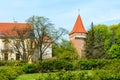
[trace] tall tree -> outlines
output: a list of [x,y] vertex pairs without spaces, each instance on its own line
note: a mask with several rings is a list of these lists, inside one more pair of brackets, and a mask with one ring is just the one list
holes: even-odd
[[86,57],[89,58],[120,58],[120,24],[119,24],[108,26],[100,24],[98,25],[93,26],[95,27],[91,27],[91,28],[88,32],[86,43]]
[[94,48],[95,42],[93,41],[95,41],[94,28],[93,21],[91,24],[91,28],[88,32],[86,42],[85,48],[86,48],[85,52],[87,52],[85,54],[87,58],[91,58],[92,57],[94,52]]
[[90,25],[92,25],[90,30],[88,32],[86,43],[86,57],[89,58],[105,58],[106,56],[104,48],[104,45],[107,34],[107,26],[105,25],[97,25],[93,27],[93,23]]
[[109,45],[109,48],[108,53],[111,57],[112,58],[120,58],[120,32],[119,34],[120,28],[120,24],[116,25],[112,25],[110,26],[111,34]]
[[48,18],[43,17],[39,16],[33,16],[31,17],[26,21],[30,24],[32,24],[32,28],[35,34],[35,40],[37,44],[36,46],[39,48],[40,53],[39,54],[40,58],[38,59],[42,60],[43,58],[43,54],[45,54],[47,50],[47,48],[48,48],[55,42],[62,37],[62,35],[66,34],[66,30],[62,28],[59,28],[58,30],[53,27],[53,25]]

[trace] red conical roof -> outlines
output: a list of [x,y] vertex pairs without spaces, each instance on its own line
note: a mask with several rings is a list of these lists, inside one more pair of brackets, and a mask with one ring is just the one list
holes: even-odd
[[76,22],[73,28],[73,29],[70,34],[77,33],[86,33],[86,31],[83,25],[80,15],[78,15]]

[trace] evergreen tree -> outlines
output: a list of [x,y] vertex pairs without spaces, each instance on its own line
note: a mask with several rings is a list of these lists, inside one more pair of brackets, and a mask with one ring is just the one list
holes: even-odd
[[104,45],[107,34],[107,26],[105,25],[101,25],[93,26],[93,23],[91,23],[91,28],[88,32],[86,43],[86,57],[89,58],[106,58],[107,56],[104,49]]
[[85,44],[86,49],[85,51],[87,53],[85,54],[87,58],[92,58],[93,56],[94,51],[94,47],[95,43],[94,44],[95,39],[94,34],[93,21],[91,24],[91,28],[88,32],[87,38],[86,41],[86,46]]

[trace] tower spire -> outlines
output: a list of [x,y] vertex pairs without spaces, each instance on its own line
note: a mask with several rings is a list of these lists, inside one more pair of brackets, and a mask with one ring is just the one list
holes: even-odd
[[70,34],[77,33],[86,33],[86,31],[83,25],[82,20],[79,14],[77,18],[77,19],[73,28],[71,32],[70,33]]

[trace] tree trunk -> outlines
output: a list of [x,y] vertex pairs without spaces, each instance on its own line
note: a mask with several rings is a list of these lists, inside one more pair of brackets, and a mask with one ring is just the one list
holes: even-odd
[[43,61],[42,60],[42,56],[43,54],[41,48],[40,51],[39,60]]
[[43,61],[42,60],[42,54],[40,52],[40,56],[39,60]]

